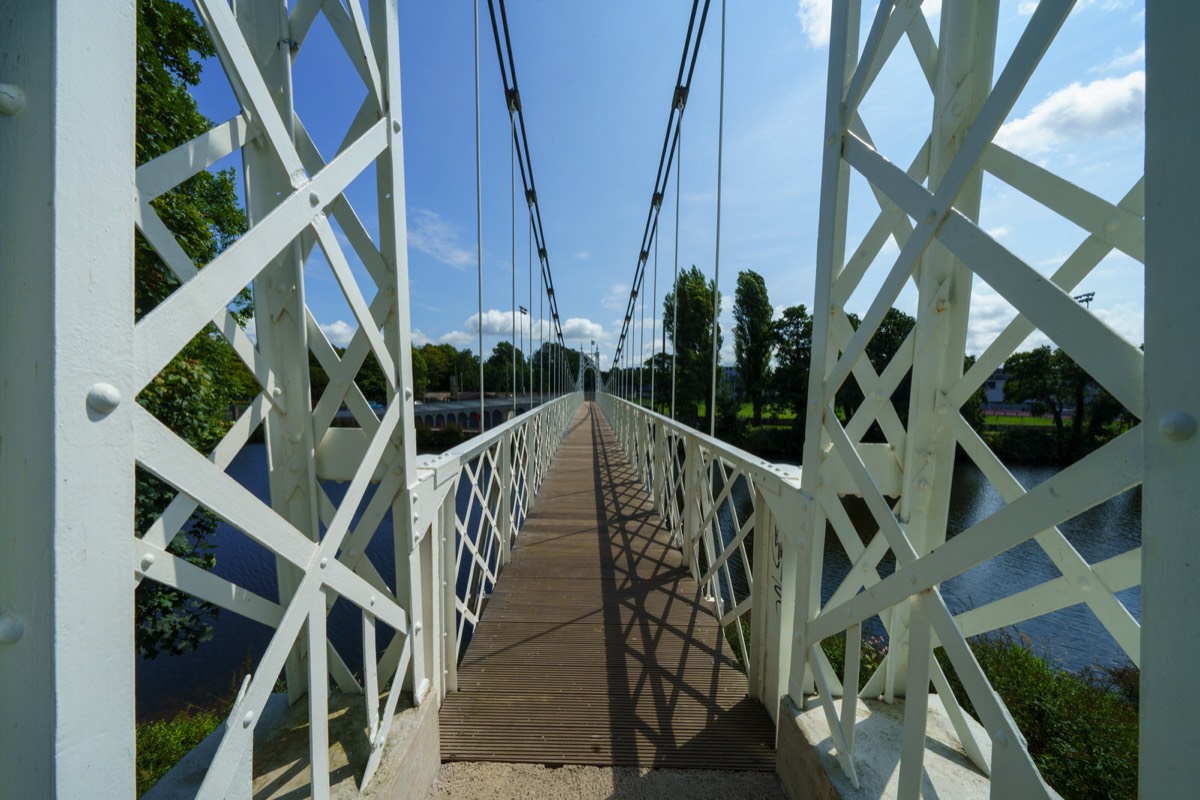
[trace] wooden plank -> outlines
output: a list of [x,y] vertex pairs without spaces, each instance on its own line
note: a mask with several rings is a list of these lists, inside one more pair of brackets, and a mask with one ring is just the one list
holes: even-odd
[[709,604],[703,597],[597,406],[588,402],[581,408],[513,548],[513,560],[503,573],[458,670],[459,691],[446,696],[441,712],[442,760],[484,760],[555,764],[761,770],[775,768],[774,729],[763,706],[748,697],[746,680]]

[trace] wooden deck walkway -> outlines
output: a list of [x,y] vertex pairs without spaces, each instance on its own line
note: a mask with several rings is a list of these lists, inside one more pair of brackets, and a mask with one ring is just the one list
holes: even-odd
[[440,712],[442,761],[481,761],[752,770],[774,770],[774,727],[762,705],[747,696],[747,684],[720,629],[678,553],[597,406],[585,402],[567,435],[459,668],[459,692],[448,695]]

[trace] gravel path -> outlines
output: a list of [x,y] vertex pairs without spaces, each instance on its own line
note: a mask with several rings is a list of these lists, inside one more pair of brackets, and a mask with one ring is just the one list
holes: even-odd
[[786,796],[776,774],[768,772],[734,772],[711,770],[661,770],[627,767],[596,767],[571,765],[551,768],[536,764],[517,764],[490,762],[451,762],[442,765],[428,798],[443,798],[495,800],[656,800],[660,798],[686,800],[785,800]]

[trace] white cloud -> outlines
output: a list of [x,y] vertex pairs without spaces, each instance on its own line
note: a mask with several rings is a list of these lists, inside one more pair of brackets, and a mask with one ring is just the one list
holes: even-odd
[[441,218],[437,213],[427,210],[413,209],[408,220],[408,239],[410,246],[432,257],[443,264],[462,270],[475,265],[475,254],[459,244],[457,230]]
[[831,21],[832,0],[799,0],[797,15],[800,21],[802,29],[812,47],[821,47],[828,44]]
[[1088,72],[1100,73],[1125,70],[1143,64],[1145,60],[1145,44],[1143,43],[1133,51],[1126,53],[1117,53],[1108,63],[1092,68]]
[[419,347],[432,343],[432,341],[422,330],[413,328],[411,332],[412,345]]
[[987,229],[986,233],[994,239],[1000,239],[1008,236],[1011,232],[1011,228],[1006,225],[1000,225],[995,227]]
[[1127,341],[1136,346],[1144,342],[1144,310],[1140,305],[1131,303],[1121,303],[1108,308],[1093,307],[1093,314]]
[[477,344],[477,336],[467,332],[454,330],[442,335],[438,338],[438,342],[452,345],[458,348],[462,348]]
[[577,252],[573,257],[577,260],[588,260],[590,257],[590,253],[586,251]]
[[352,326],[341,319],[328,324],[320,324],[319,327],[331,344],[337,347],[347,347],[357,330],[357,326]]
[[1005,124],[996,135],[996,144],[1026,155],[1044,153],[1066,143],[1087,139],[1141,124],[1145,109],[1145,71],[1138,70],[1122,77],[1106,78],[1087,84],[1074,83],[1055,92],[1033,108],[1027,116]]
[[586,342],[595,339],[600,339],[604,333],[604,327],[586,318],[569,318],[562,323],[562,330],[564,338],[570,340],[582,340]]
[[[969,354],[980,354],[986,349],[1016,316],[1016,310],[1005,299],[986,284],[976,283],[971,299],[966,350]],[[1017,350],[1023,350],[1049,343],[1048,339],[1041,333],[1034,331]]]
[[[489,309],[483,313],[483,334],[510,336],[515,326],[519,329],[521,325],[519,318],[521,314],[506,310]],[[475,314],[468,318],[465,324],[468,331],[477,333],[480,328],[479,315]]]
[[627,284],[616,283],[611,285],[608,293],[600,302],[604,308],[616,310],[617,309],[624,310],[627,306],[631,287]]

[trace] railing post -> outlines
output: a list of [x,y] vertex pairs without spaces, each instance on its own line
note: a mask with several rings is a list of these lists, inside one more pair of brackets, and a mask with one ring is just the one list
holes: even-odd
[[501,541],[501,565],[508,565],[511,560],[512,541],[514,532],[513,519],[513,495],[516,490],[513,484],[512,453],[512,443],[513,435],[511,430],[504,434],[500,442],[499,455],[499,467],[501,492],[498,524],[500,528],[499,532]]
[[684,506],[683,511],[683,532],[682,541],[684,552],[684,557],[688,559],[696,581],[702,577],[694,545],[695,540],[698,535],[701,518],[701,511],[698,505],[699,494],[702,483],[700,472],[700,454],[699,441],[690,435],[685,441],[684,480],[683,485]]
[[440,539],[441,567],[440,580],[435,577],[441,590],[441,632],[439,650],[441,654],[442,694],[458,690],[457,679],[457,665],[459,645],[457,634],[457,555],[458,549],[457,526],[457,495],[461,470],[460,464],[441,504],[438,520],[438,534]]
[[1149,2],[1146,13],[1146,245],[1145,372],[1146,426],[1144,458],[1142,589],[1142,637],[1139,789],[1141,797],[1182,797],[1194,792],[1197,757],[1194,712],[1200,700],[1193,668],[1200,658],[1200,623],[1195,606],[1200,547],[1194,524],[1200,516],[1200,499],[1195,486],[1200,470],[1200,439],[1196,435],[1200,411],[1200,357],[1197,352],[1194,300],[1200,290],[1196,261],[1200,246],[1200,230],[1195,223],[1194,200],[1200,169],[1192,150],[1200,134],[1200,93],[1194,80],[1184,78],[1200,68],[1193,32],[1200,26],[1200,8],[1191,3]]
[[62,1],[5,4],[0,75],[6,101],[0,111],[0,343],[0,507],[4,515],[0,553],[0,767],[6,797],[131,797],[135,794],[134,739],[134,414],[136,410],[133,335],[134,316],[135,4]]

